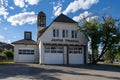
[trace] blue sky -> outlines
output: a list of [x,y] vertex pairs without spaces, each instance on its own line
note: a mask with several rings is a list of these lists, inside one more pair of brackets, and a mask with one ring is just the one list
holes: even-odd
[[37,25],[36,21],[37,14],[41,11],[42,11],[46,14],[47,20],[47,26],[61,13],[63,13],[73,19],[78,22],[82,19],[83,15],[87,18],[87,17],[91,16],[91,18],[101,18],[102,15],[105,14],[111,15],[116,18],[120,18],[120,10],[119,3],[120,5],[120,0],[0,0],[0,41],[10,43],[14,41],[16,41],[24,38],[24,31],[32,31],[32,37],[36,42],[36,29]]

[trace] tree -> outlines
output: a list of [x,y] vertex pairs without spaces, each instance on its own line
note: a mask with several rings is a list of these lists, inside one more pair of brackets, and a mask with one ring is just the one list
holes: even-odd
[[79,28],[80,30],[81,31],[87,36],[90,42],[90,47],[92,51],[92,63],[94,63],[96,59],[95,58],[96,54],[99,54],[95,52],[98,52],[98,46],[99,48],[98,44],[100,44],[100,39],[101,35],[100,30],[101,27],[99,21],[95,19],[88,21],[84,18]]
[[13,58],[13,52],[10,50],[4,50],[2,54],[6,55],[7,58]]
[[[120,40],[120,33],[118,29],[117,28],[119,25],[115,22],[117,21],[110,16],[106,17],[102,16],[104,17],[102,17],[103,21],[101,24],[100,21],[99,21],[95,19],[94,19],[90,21],[88,21],[84,18],[82,22],[82,24],[80,24],[80,30],[83,31],[83,32],[88,38],[90,42],[90,46],[92,51],[92,63],[95,64],[96,64],[105,53],[108,49],[109,50],[112,52],[114,47],[114,44],[117,44]],[[100,54],[96,60],[95,58],[95,51],[99,52],[98,51],[98,49],[101,45],[102,46],[102,50]]]
[[120,60],[120,52],[118,52],[115,56],[116,59]]
[[111,51],[109,50],[107,50],[104,55],[105,61],[108,63],[112,63],[113,62],[112,57],[113,57]]
[[114,19],[110,16],[108,17],[103,17],[103,23],[100,24],[102,25],[101,32],[102,36],[101,37],[101,41],[100,42],[102,43],[100,43],[102,46],[102,50],[100,55],[95,62],[96,64],[100,59],[103,55],[104,55],[107,50],[111,50],[109,51],[113,52],[114,46],[114,44],[118,44],[120,40],[120,33],[117,27],[120,25],[116,24],[116,20]]

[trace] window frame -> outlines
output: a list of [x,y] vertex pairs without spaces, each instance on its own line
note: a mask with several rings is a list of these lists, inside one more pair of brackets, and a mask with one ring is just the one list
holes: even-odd
[[30,32],[25,32],[24,35],[24,39],[27,40],[31,40],[32,38],[32,33]]
[[83,48],[81,47],[69,47],[69,54],[83,54]]
[[64,30],[66,29],[62,30],[62,37],[64,38],[68,37],[68,30]]
[[59,54],[64,53],[64,47],[62,46],[44,46],[44,52],[47,53],[61,53]]
[[18,52],[19,55],[34,55],[35,54],[35,50],[33,49],[19,49]]
[[53,37],[59,37],[59,29],[53,29]]
[[73,38],[77,38],[77,30],[72,30],[71,33],[71,37]]

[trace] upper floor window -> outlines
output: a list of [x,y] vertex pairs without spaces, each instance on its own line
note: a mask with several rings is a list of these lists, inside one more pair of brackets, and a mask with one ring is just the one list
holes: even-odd
[[71,33],[71,37],[73,38],[77,38],[77,31],[76,30],[72,30]]
[[63,38],[68,37],[68,30],[63,30],[62,33]]
[[53,29],[53,37],[59,37],[59,29]]

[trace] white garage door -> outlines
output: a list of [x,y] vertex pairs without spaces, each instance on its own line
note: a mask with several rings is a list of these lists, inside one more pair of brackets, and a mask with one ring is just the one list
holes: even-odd
[[63,60],[64,47],[60,46],[47,46],[43,47],[45,48],[44,60],[44,64],[63,64],[63,62],[64,58]]
[[34,62],[34,50],[28,49],[19,49],[18,52],[18,62]]
[[79,47],[69,47],[69,64],[84,64],[84,59],[83,52],[83,48]]

